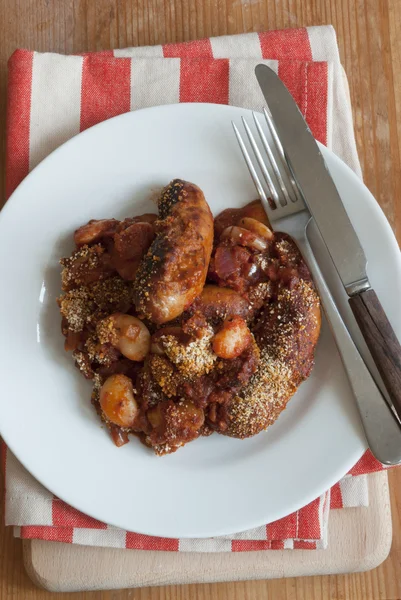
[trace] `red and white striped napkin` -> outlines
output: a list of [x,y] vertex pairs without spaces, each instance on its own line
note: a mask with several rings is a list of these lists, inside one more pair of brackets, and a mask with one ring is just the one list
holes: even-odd
[[[181,102],[211,102],[260,109],[264,102],[253,73],[255,65],[263,61],[273,68],[291,91],[316,138],[328,146],[360,175],[360,168],[356,150],[347,82],[340,63],[335,33],[331,26],[219,37],[191,42],[152,47],[132,48],[75,56],[17,50],[9,60],[7,132],[7,195],[11,193],[32,168],[59,145],[86,128],[121,113],[149,106]],[[89,545],[155,550],[208,552],[295,548],[324,548],[327,544],[327,528],[330,509],[368,505],[367,473],[384,468],[368,452],[347,476],[330,490],[302,509],[276,522],[237,535],[208,539],[170,539],[147,536],[110,527],[76,511],[52,495],[27,472],[3,444],[3,462],[6,486],[5,519],[7,525],[14,525],[15,536]]]

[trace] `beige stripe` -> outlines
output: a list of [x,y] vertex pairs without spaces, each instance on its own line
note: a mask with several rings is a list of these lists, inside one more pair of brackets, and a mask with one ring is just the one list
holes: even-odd
[[346,477],[340,481],[340,485],[343,503],[343,506],[348,508],[352,507],[369,506],[369,495],[367,481],[367,474],[354,477]]
[[179,552],[231,552],[231,542],[229,539],[225,539],[218,537],[214,538],[200,539],[179,539]]
[[254,70],[257,64],[265,64],[272,68],[277,74],[278,66],[277,60],[241,59],[234,59],[230,61],[229,86],[229,104],[232,105],[260,111],[265,104],[265,100],[261,91],[255,75]]
[[237,540],[267,540],[266,526],[264,525],[252,529],[234,534],[226,537]]
[[132,59],[131,64],[131,110],[159,105],[170,104],[179,102],[180,70],[180,59],[176,58],[160,59],[155,58],[151,62],[147,59]]
[[73,528],[73,543],[89,546],[96,546],[118,548],[125,548],[126,532],[120,529],[106,530],[83,528]]
[[6,470],[5,525],[52,525],[52,509],[53,495],[46,489],[22,466],[9,449],[7,449]]
[[307,30],[312,53],[312,57],[314,61],[335,61],[339,62],[339,55],[335,31],[331,24],[327,26],[316,26],[308,27]]
[[215,58],[249,58],[262,59],[262,53],[259,38],[257,33],[251,33],[235,36],[222,36],[210,39],[214,59]]
[[49,53],[41,54],[35,53],[33,60],[30,133],[30,170],[34,167],[53,150],[78,133],[80,129],[80,108],[82,69],[83,57],[73,56],[63,56]]

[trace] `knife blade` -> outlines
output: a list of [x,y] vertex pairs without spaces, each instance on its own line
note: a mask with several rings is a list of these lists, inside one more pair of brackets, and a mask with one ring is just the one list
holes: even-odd
[[292,96],[273,70],[264,65],[258,65],[254,71],[273,118],[279,138],[284,148],[289,165],[296,178],[305,202],[314,218],[332,258],[346,291],[350,295],[370,287],[366,271],[367,260],[363,249],[344,207],[336,187],[329,173],[324,159],[312,134]]
[[366,269],[367,262],[365,254],[343,204],[340,196],[316,142],[291,94],[273,70],[261,64],[256,66],[255,73],[269,109],[289,167],[306,204],[318,227],[349,298],[349,304],[370,351],[399,418],[401,419],[401,346],[380,302],[368,279]]

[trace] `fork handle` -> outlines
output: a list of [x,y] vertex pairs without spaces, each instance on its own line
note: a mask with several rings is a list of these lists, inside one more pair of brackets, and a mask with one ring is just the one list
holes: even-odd
[[374,290],[370,289],[350,298],[349,303],[358,324],[387,390],[397,415],[401,420],[401,346]]

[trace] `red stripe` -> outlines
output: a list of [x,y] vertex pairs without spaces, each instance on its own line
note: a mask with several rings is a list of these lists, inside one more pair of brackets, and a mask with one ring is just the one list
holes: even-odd
[[305,106],[305,118],[315,138],[327,146],[327,119],[328,97],[328,66],[326,62],[308,63],[307,74],[307,100],[304,100]]
[[52,522],[54,526],[69,527],[89,528],[96,529],[107,529],[107,525],[95,519],[84,514],[73,508],[58,498],[54,498],[52,504]]
[[303,114],[304,112],[303,99],[305,95],[307,83],[307,65],[306,63],[286,61],[280,61],[278,67],[278,75],[290,92]]
[[284,540],[272,540],[271,543],[271,549],[274,550],[283,550],[284,548]]
[[356,464],[348,473],[354,476],[367,473],[375,472],[383,470],[387,468],[375,458],[372,454],[370,450],[367,450],[360,460]]
[[206,59],[182,58],[180,62],[180,102],[206,102],[222,104],[228,104],[229,96],[229,63],[228,59]]
[[297,533],[297,522],[298,516],[296,512],[287,516],[272,523],[266,525],[266,535],[269,540],[281,540],[296,537]]
[[343,508],[343,502],[342,497],[341,488],[339,483],[338,483],[331,487],[330,506],[330,508],[333,509]]
[[328,76],[327,63],[311,63],[292,61],[279,61],[278,75],[289,90],[304,116],[315,138],[324,144],[327,144],[327,115],[328,93]]
[[40,539],[48,541],[55,541],[67,543],[72,543],[73,539],[73,527],[63,527],[41,526],[22,526],[20,536],[24,539]]
[[6,472],[7,450],[7,446],[5,442],[1,439],[0,440],[0,446],[1,458],[2,470],[4,478],[5,478]]
[[294,540],[294,549],[302,549],[315,550],[316,548],[316,542],[312,541],[312,542],[301,540]]
[[298,511],[298,520],[297,535],[293,537],[304,539],[319,539],[321,536],[319,517],[320,498],[318,498]]
[[272,59],[312,60],[312,52],[308,34],[305,28],[292,29],[262,32],[258,34],[263,58]]
[[33,52],[24,50],[16,50],[10,58],[8,65],[8,85],[7,118],[6,130],[7,134],[6,149],[6,197],[8,198],[19,184],[29,172],[29,150],[30,116],[32,81]]
[[193,57],[198,58],[202,57],[209,58],[213,58],[212,48],[210,40],[209,38],[181,43],[175,43],[167,44],[162,46],[163,54],[164,58],[186,58]]
[[[7,453],[7,447],[5,443],[1,438],[0,440],[0,444],[1,458],[3,477],[3,492],[4,498],[6,495],[6,490],[7,492],[6,483],[6,475]],[[5,518],[6,508],[6,504],[4,501],[3,505],[3,509],[2,512],[3,516],[3,520]]]
[[252,551],[267,550],[271,549],[272,545],[270,541],[266,540],[232,540],[231,548],[233,552],[245,552]]
[[132,532],[127,532],[126,537],[126,548],[129,549],[152,550],[167,551],[178,551],[179,547],[178,539],[156,537],[139,534]]
[[81,121],[80,125],[81,131],[102,121],[130,110],[130,84],[131,62],[130,58],[110,58],[106,59],[101,56],[95,55],[93,56],[84,56],[83,62],[81,104]]

